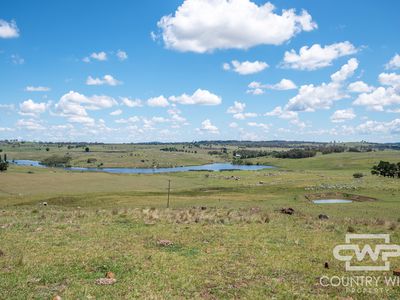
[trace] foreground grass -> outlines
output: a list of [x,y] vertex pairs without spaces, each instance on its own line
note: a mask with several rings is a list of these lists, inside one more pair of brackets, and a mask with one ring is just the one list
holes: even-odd
[[[347,276],[342,263],[332,257],[332,247],[344,242],[345,232],[352,231],[359,233],[391,233],[391,242],[399,245],[400,185],[398,179],[380,178],[368,174],[369,164],[382,159],[398,161],[398,152],[382,152],[380,157],[376,153],[336,154],[301,160],[275,160],[274,164],[282,167],[254,172],[196,172],[150,175],[118,175],[114,174],[69,172],[57,169],[42,169],[12,166],[7,172],[0,175],[0,254],[0,299],[51,299],[55,294],[67,299],[129,299],[133,298],[164,299],[196,298],[201,299],[228,299],[235,298],[258,299],[272,298],[283,299],[325,299],[351,297],[355,299],[396,299],[400,297],[399,288],[391,288],[383,294],[373,295],[367,293],[353,294],[341,287],[321,287],[318,279],[324,275]],[[335,205],[316,205],[304,198],[305,193],[339,192],[374,197],[377,201]],[[96,286],[95,281],[109,271],[115,273],[118,282],[110,286]],[[167,181],[172,179],[171,208],[165,209]],[[295,208],[294,216],[279,213],[281,207]],[[173,246],[161,247],[156,243],[162,238],[173,242]],[[366,176],[360,180],[353,179],[352,174],[361,170]],[[392,269],[400,266],[400,259],[391,259]],[[322,221],[318,219],[318,214],[326,214],[330,219]],[[330,269],[323,268],[326,261]],[[392,274],[380,272],[380,276]]]

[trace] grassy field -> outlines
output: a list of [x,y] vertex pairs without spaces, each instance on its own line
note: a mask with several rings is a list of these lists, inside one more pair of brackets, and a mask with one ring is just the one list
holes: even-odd
[[[20,144],[4,145],[0,146],[4,153],[8,153],[8,160],[19,159],[42,160],[53,155],[57,155],[61,156],[68,155],[72,158],[71,165],[82,167],[96,167],[102,164],[101,167],[136,167],[141,168],[164,167],[171,167],[189,165],[197,165],[225,161],[228,157],[220,156],[211,156],[207,152],[220,148],[216,146],[204,147],[196,147],[185,145],[174,145],[170,146],[162,145],[139,145],[125,144],[101,145],[88,145],[89,152],[85,151],[86,145],[75,145],[68,147],[67,145],[47,144],[40,145],[35,143],[18,143]],[[174,147],[181,152],[175,152],[161,151],[161,149],[167,147]],[[88,163],[88,159],[95,161]]]
[[[7,172],[0,174],[0,299],[49,299],[58,294],[64,299],[128,299],[135,298],[158,299],[230,299],[235,298],[258,299],[372,299],[398,299],[400,295],[399,287],[390,288],[385,292],[372,295],[368,292],[353,293],[342,287],[325,287],[318,284],[321,276],[348,276],[343,264],[332,257],[332,247],[343,243],[346,232],[367,233],[391,233],[391,242],[400,244],[400,180],[373,176],[369,172],[372,165],[380,160],[400,162],[400,151],[380,151],[364,153],[339,153],[294,160],[265,157],[249,161],[273,165],[278,168],[257,171],[195,172],[148,175],[130,175],[72,172],[60,169],[11,166]],[[84,164],[86,155],[97,155],[108,166],[139,166],[135,154],[159,160],[159,164],[186,164],[182,153],[161,152],[158,146],[123,149],[123,144],[107,154],[102,146],[94,146],[88,154],[79,149],[72,154],[77,165]],[[333,192],[368,196],[379,200],[337,205],[316,205],[306,199],[307,194]],[[57,151],[65,153],[65,149],[15,149],[7,152],[10,158],[39,159]],[[208,155],[206,149],[201,149],[196,153],[185,153],[189,164],[199,164],[222,158]],[[96,285],[95,280],[104,276],[107,271],[115,273],[117,283],[107,286]],[[170,209],[166,208],[168,180],[171,180]],[[293,215],[282,214],[279,210],[288,206],[296,210]],[[400,267],[400,258],[392,258],[392,269]],[[170,240],[173,244],[169,246],[158,245],[158,240]],[[356,171],[366,175],[359,180],[352,177]],[[329,220],[319,220],[318,214],[328,214]],[[391,272],[380,272],[378,276],[391,275]],[[125,151],[121,160],[116,151]],[[323,268],[327,261],[329,268]]]

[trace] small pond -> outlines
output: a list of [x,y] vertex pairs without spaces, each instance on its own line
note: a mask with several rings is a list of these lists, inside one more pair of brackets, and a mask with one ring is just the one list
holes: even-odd
[[[274,168],[272,166],[260,165],[236,165],[229,163],[213,163],[211,164],[202,165],[196,166],[187,166],[164,168],[95,168],[75,167],[63,168],[66,170],[88,172],[101,172],[123,174],[148,174],[163,173],[176,172],[199,171],[219,171],[242,170],[258,170],[270,168]],[[40,162],[31,160],[13,160],[12,163],[23,166],[46,167],[42,165],[41,166]]]
[[317,200],[313,200],[313,203],[318,204],[328,204],[345,203],[350,203],[354,202],[352,200],[338,199],[319,199]]

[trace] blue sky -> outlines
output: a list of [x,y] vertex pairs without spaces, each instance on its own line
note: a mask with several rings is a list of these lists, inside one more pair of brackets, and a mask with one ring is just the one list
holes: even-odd
[[259,1],[237,0],[135,1],[5,1],[0,2],[0,139],[63,141],[136,142],[149,141],[186,141],[212,139],[271,140],[359,141],[396,142],[400,140],[400,40],[398,36],[400,3],[396,1]]

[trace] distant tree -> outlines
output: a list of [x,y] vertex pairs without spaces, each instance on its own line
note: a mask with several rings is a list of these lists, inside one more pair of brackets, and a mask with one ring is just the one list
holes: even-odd
[[48,146],[45,150],[48,152],[50,149]]
[[90,151],[89,147],[86,147],[85,150],[85,152],[89,152]]

